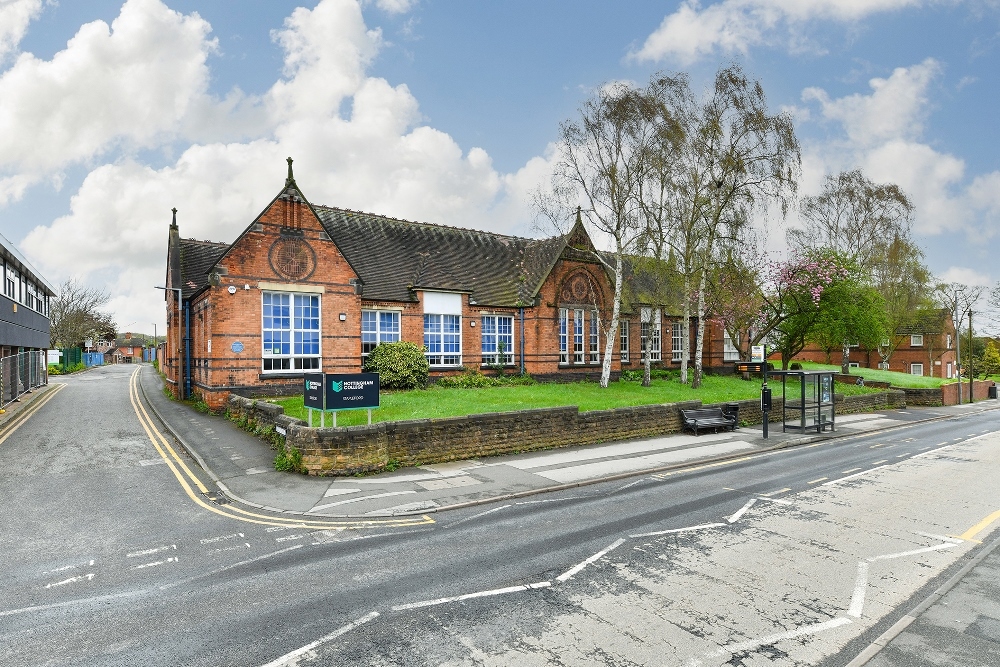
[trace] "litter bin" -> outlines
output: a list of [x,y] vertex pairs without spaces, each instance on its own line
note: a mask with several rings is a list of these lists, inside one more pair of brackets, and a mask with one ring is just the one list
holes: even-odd
[[728,417],[732,417],[735,422],[735,428],[739,429],[739,403],[726,403],[722,405],[723,414]]
[[994,384],[988,388],[988,398],[993,399],[998,399],[998,389],[996,384]]

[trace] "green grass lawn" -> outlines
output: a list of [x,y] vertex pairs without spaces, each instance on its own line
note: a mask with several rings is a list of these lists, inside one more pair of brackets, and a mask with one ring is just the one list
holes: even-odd
[[[758,398],[760,394],[760,378],[745,381],[738,377],[706,375],[701,388],[696,390],[673,379],[656,379],[648,389],[637,382],[614,382],[605,390],[595,383],[545,384],[522,386],[468,389],[431,387],[427,389],[401,392],[382,392],[380,408],[373,410],[372,422],[392,421],[459,416],[473,414],[577,405],[581,412],[631,406],[699,400],[706,404]],[[301,396],[272,399],[284,408],[286,415],[308,420]],[[338,426],[367,424],[366,410],[338,412]],[[836,392],[848,394],[869,393],[878,390],[838,384]],[[780,384],[772,381],[771,386],[778,396],[781,391]],[[319,426],[319,413],[314,415],[313,426]],[[327,426],[331,425],[332,416],[327,415]],[[798,384],[789,383],[790,392]]]
[[[916,376],[904,373],[864,368],[851,368],[851,374],[863,377],[868,381],[888,382],[897,387],[916,388],[934,388],[939,387],[943,384],[955,382],[956,380],[922,376]],[[840,366],[820,364],[806,361],[800,361],[804,370],[840,370]]]

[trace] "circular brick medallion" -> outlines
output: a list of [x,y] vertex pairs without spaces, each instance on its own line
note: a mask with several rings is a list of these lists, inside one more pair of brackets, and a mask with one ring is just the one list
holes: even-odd
[[284,277],[294,280],[303,280],[311,276],[316,267],[316,259],[314,251],[304,239],[297,237],[281,237],[272,244],[269,253],[269,261],[275,272]]

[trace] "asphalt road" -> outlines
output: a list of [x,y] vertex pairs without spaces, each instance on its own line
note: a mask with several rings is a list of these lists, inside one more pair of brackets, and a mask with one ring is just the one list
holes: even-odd
[[[1000,488],[1000,441],[995,438],[1000,412],[993,411],[833,441],[672,474],[649,475],[506,503],[402,520],[300,524],[290,519],[216,503],[186,472],[160,455],[171,443],[130,392],[131,367],[120,365],[68,377],[42,408],[0,444],[0,549],[6,564],[0,604],[0,665],[245,665],[632,664],[697,665],[846,664],[977,546],[971,537],[955,539],[995,509]],[[195,478],[207,479],[180,453]]]

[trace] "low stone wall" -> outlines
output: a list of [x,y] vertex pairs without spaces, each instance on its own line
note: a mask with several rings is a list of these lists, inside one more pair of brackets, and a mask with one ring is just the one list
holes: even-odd
[[[703,407],[700,401],[631,407],[582,413],[574,406],[435,419],[377,423],[373,425],[336,428],[309,428],[301,420],[288,417],[279,406],[233,395],[229,400],[230,413],[252,419],[259,424],[274,426],[286,435],[285,446],[297,448],[301,452],[303,465],[311,475],[349,475],[383,469],[392,461],[395,465],[409,466],[564,447],[661,436],[681,432],[680,410]],[[905,394],[891,391],[853,396],[835,395],[837,414],[874,411],[905,406]],[[747,425],[760,423],[763,416],[757,399],[738,401],[740,422]],[[770,422],[781,422],[782,398],[774,397]]]

